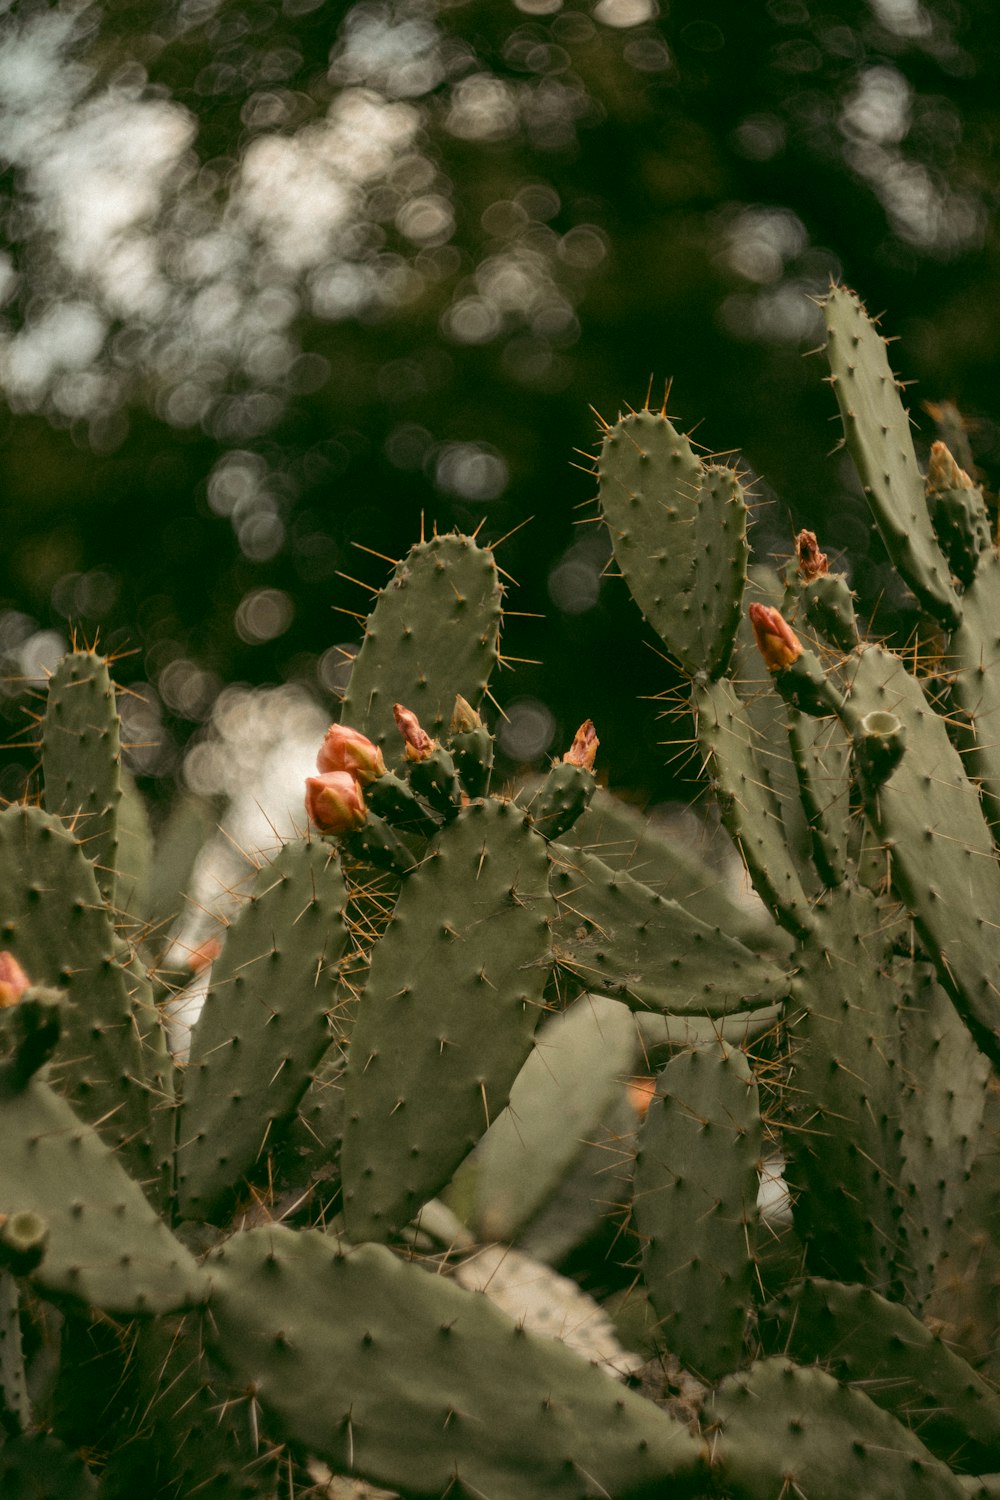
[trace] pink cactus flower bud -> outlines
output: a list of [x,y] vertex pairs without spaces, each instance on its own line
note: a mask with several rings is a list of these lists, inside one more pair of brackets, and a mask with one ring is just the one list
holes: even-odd
[[935,441],[931,446],[927,480],[927,488],[929,492],[943,491],[951,489],[975,489],[974,483],[966,471],[961,468],[944,441]]
[[405,751],[407,759],[413,761],[421,761],[427,759],[436,747],[436,743],[421,726],[416,714],[399,704],[394,704],[393,711],[396,724],[405,742]]
[[766,665],[772,673],[787,669],[802,654],[803,648],[795,634],[776,608],[753,602],[748,611],[756,642]]
[[579,766],[593,773],[597,750],[600,742],[596,735],[593,721],[588,719],[580,727],[577,731],[570,749],[563,757],[563,762]]
[[18,961],[7,950],[0,951],[0,1008],[6,1008],[16,1005],[30,986],[31,982]]
[[355,777],[346,771],[331,771],[306,779],[306,812],[314,826],[323,833],[346,833],[361,827],[367,821],[367,808],[361,786]]
[[796,538],[796,552],[800,575],[808,582],[829,572],[828,556],[819,550],[816,534],[811,531],[802,529]]
[[347,772],[356,778],[363,786],[367,786],[385,774],[386,770],[381,750],[370,740],[358,731],[345,725],[333,724],[328,730],[317,756],[317,770],[321,773],[338,771]]

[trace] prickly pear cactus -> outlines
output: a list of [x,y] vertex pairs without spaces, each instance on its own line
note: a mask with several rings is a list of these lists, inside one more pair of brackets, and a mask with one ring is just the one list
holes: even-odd
[[[784,577],[748,561],[747,506],[737,473],[703,458],[663,412],[632,412],[602,430],[599,494],[621,571],[641,611],[686,675],[708,790],[760,902],[739,905],[708,858],[675,842],[597,785],[598,732],[589,720],[536,787],[498,785],[485,705],[504,601],[492,552],[470,537],[432,537],[396,564],[367,621],[340,721],[326,733],[306,788],[307,832],[256,859],[252,886],[221,936],[171,973],[165,961],[205,812],[184,802],[153,843],[139,794],[122,771],[114,683],[96,652],[73,652],[52,676],[42,720],[41,799],[0,812],[0,1487],[4,1494],[163,1500],[359,1494],[516,1500],[662,1495],[761,1500],[1000,1493],[1000,1014],[996,635],[1000,565],[987,504],[968,472],[935,443],[925,480],[881,336],[851,292],[835,287],[826,304],[831,368],[850,450],[899,574],[943,632],[934,679],[888,641],[868,642],[847,584],[806,532]],[[532,1331],[470,1267],[506,1259],[533,1285]],[[204,1002],[185,1048],[170,1056],[175,990],[211,961]],[[587,1282],[560,1301],[552,1261]],[[608,1360],[610,1312],[629,1347]]]

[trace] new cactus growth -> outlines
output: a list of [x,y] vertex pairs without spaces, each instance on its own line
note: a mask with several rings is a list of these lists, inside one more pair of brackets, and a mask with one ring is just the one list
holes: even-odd
[[[179,909],[205,811],[183,802],[154,848],[141,800],[122,769],[114,686],[96,651],[73,652],[52,675],[42,725],[43,802],[0,812],[0,1490],[65,1497],[255,1500],[316,1495],[321,1465],[413,1500],[697,1496],[758,1500],[996,1494],[1000,1444],[1000,982],[994,937],[1000,921],[1000,566],[983,494],[942,444],[932,448],[925,482],[882,338],[853,294],[837,286],[826,301],[830,363],[850,451],[899,574],[943,630],[936,681],[864,632],[851,591],[812,532],[801,531],[785,578],[748,563],[747,504],[736,472],[703,459],[663,412],[637,411],[604,425],[597,477],[615,554],[638,606],[686,675],[707,786],[761,900],[762,916],[739,906],[699,854],[679,847],[596,783],[597,731],[589,719],[539,784],[515,795],[497,782],[483,704],[497,658],[503,594],[490,548],[457,534],[418,542],[374,602],[339,721],[327,731],[306,789],[307,832],[259,860],[252,889],[224,932],[177,967],[182,983],[211,962],[211,979],[185,1062],[168,1056],[163,1009],[172,999],[156,926]],[[609,1245],[630,1288],[616,1314],[649,1359],[629,1391],[577,1350],[526,1330],[468,1282],[455,1257],[490,1235],[490,1266]]]

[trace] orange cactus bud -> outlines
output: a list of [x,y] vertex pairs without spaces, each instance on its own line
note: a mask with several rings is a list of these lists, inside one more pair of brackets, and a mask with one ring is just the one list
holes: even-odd
[[416,714],[399,704],[394,704],[393,711],[396,725],[404,739],[406,758],[412,761],[421,761],[427,759],[436,748],[436,744],[421,726]]
[[756,642],[766,665],[772,673],[787,669],[802,654],[803,648],[795,634],[776,608],[753,602],[748,611]]
[[600,742],[596,734],[593,722],[588,718],[577,731],[570,749],[563,757],[563,762],[579,766],[593,773],[597,750]]
[[189,969],[193,975],[197,975],[205,971],[218,957],[222,950],[222,943],[218,937],[209,937],[193,949],[188,956],[187,963]]
[[361,827],[367,821],[367,808],[361,786],[355,777],[346,771],[331,771],[306,779],[306,812],[314,826],[323,833],[346,833]]
[[31,982],[18,961],[8,951],[4,950],[0,953],[0,1008],[6,1008],[16,1005],[30,986]]
[[935,441],[931,446],[927,480],[928,492],[942,491],[952,489],[975,489],[974,483],[966,471],[961,468],[944,441]]
[[369,739],[358,731],[345,725],[335,724],[329,728],[317,756],[316,765],[319,773],[347,772],[356,778],[364,787],[385,774],[386,770],[381,750]]
[[828,556],[819,550],[816,534],[811,531],[802,529],[796,538],[796,552],[800,574],[808,582],[829,572]]

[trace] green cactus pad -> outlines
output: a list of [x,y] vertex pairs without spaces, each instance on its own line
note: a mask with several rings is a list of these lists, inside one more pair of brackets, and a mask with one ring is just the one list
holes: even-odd
[[348,897],[339,866],[325,843],[289,843],[259,873],[250,897],[213,968],[212,982],[191,1038],[190,1060],[184,1074],[184,1096],[178,1128],[177,1193],[182,1215],[206,1219],[225,1206],[233,1190],[266,1149],[273,1127],[291,1117],[332,1037],[327,1018],[336,1001],[337,966],[349,943],[342,913]]
[[886,342],[869,319],[857,296],[843,286],[834,286],[823,303],[828,335],[826,353],[843,422],[846,444],[858,470],[874,518],[896,568],[926,609],[950,629],[959,624],[962,605],[949,579],[949,569],[933,531],[925,497],[924,482],[917,463],[908,416],[900,397],[900,389],[889,365]]
[[661,1324],[663,1344],[690,1370],[711,1381],[743,1363],[753,1296],[758,1187],[763,1145],[757,1086],[744,1054],[719,1043],[673,1057],[659,1073],[655,1095],[642,1128],[635,1172],[634,1223],[643,1243],[643,1269],[649,1295]]
[[885,1291],[895,1286],[902,1203],[901,1102],[898,1067],[901,990],[888,970],[892,941],[906,933],[900,912],[882,908],[868,890],[845,884],[825,895],[817,909],[814,937],[802,946],[788,1010],[792,1068],[789,1087],[791,1129],[785,1132],[786,1172],[793,1194],[796,1228],[807,1246],[810,1267],[846,1281],[865,1280]]
[[406,877],[390,927],[373,952],[369,978],[352,1032],[345,1086],[345,1126],[341,1157],[347,1230],[356,1239],[381,1239],[406,1223],[445,1182],[508,1101],[510,1088],[530,1050],[550,966],[546,846],[521,810],[508,802],[473,803],[439,834],[419,868]]
[[747,1008],[749,1002],[765,1003],[781,999],[787,992],[787,976],[765,956],[755,953],[621,871],[613,871],[594,855],[554,845],[551,886],[559,904],[559,917],[555,929],[555,956],[560,966],[593,992],[611,995],[637,1010],[652,1009],[672,1014],[694,1013],[716,1017]]
[[828,573],[819,575],[803,584],[801,590],[801,604],[810,625],[836,649],[845,652],[852,652],[859,639],[858,626],[854,608],[854,596],[845,577],[841,574]]
[[417,544],[397,566],[367,622],[363,644],[353,664],[340,720],[370,737],[389,756],[402,748],[393,717],[393,703],[401,703],[416,713],[424,729],[435,739],[446,735],[457,693],[476,708],[482,701],[498,653],[502,592],[493,555],[466,536],[448,535]]
[[587,808],[595,792],[596,782],[592,772],[578,765],[562,761],[554,764],[527,804],[535,827],[549,840],[559,839],[568,831]]
[[950,687],[950,704],[955,735],[967,772],[979,787],[984,813],[992,829],[994,840],[1000,844],[1000,627],[1000,558],[992,551],[981,559],[979,569],[963,598],[963,617],[960,626],[951,634],[945,654],[944,667]]
[[731,681],[723,679],[703,686],[695,685],[693,695],[699,742],[724,823],[741,854],[757,890],[778,921],[796,937],[807,935],[811,925],[809,904],[791,848],[778,797],[771,784],[776,768],[770,764],[777,756],[779,770],[787,755],[787,747],[776,747],[761,739],[750,712]]
[[721,1425],[713,1440],[716,1470],[723,1492],[754,1500],[890,1500],[966,1500],[962,1482],[930,1454],[910,1431],[859,1391],[844,1387],[819,1368],[804,1369],[780,1357],[757,1362],[748,1371],[725,1380],[713,1397],[712,1408]]
[[[565,844],[597,856],[611,869],[622,870],[667,899],[674,900],[711,927],[718,927],[750,948],[784,946],[790,942],[782,931],[774,926],[761,904],[739,901],[728,894],[732,849],[725,834],[706,823],[676,830],[665,820],[644,813],[598,786],[588,808],[561,840]],[[722,844],[722,862],[717,857]],[[690,836],[697,835],[697,846]]]
[[637,1062],[638,1040],[635,1019],[622,1003],[598,996],[583,995],[564,1012],[547,1020],[536,1034],[535,1047],[513,1085],[509,1104],[492,1124],[467,1163],[474,1185],[472,1223],[481,1240],[510,1241],[547,1201],[588,1140],[592,1140],[613,1100],[624,1092],[624,1082]]
[[121,798],[120,765],[121,758],[120,729],[114,690],[105,659],[90,650],[65,655],[49,681],[46,710],[42,723],[42,762],[47,810],[63,817],[93,863],[102,895],[111,903],[114,899],[119,847],[118,811]]
[[630,413],[606,429],[599,460],[600,503],[612,539],[616,560],[642,613],[687,673],[716,676],[726,669],[738,625],[747,565],[747,507],[741,486],[731,469],[703,465],[687,437],[679,433],[666,416],[647,409]]
[[3,1171],[0,1175],[0,1213],[12,1214],[29,1210],[46,1220],[49,1231],[42,1260],[30,1280],[46,1294],[91,1304],[110,1314],[127,1316],[164,1312],[202,1301],[206,1290],[205,1278],[186,1249],[172,1236],[115,1155],[50,1087],[37,1079],[16,1088],[7,1076],[0,1077],[0,1137],[3,1141]]
[[382,1246],[368,1244],[352,1248],[315,1231],[300,1233],[273,1227],[235,1236],[211,1256],[213,1347],[243,1388],[251,1388],[288,1437],[341,1472],[354,1473],[415,1497],[442,1496],[450,1491],[500,1500],[582,1500],[589,1495],[652,1494],[658,1484],[679,1498],[696,1492],[701,1447],[680,1422],[621,1387],[564,1346],[521,1330],[484,1297],[398,1259]]
[[930,964],[897,959],[894,965],[901,991],[901,1062],[902,1182],[905,1194],[904,1229],[907,1241],[902,1254],[902,1276],[910,1305],[919,1309],[929,1295],[952,1225],[963,1211],[967,1182],[980,1144],[990,1068],[945,992],[937,984]]
[[849,675],[849,717],[855,728],[872,711],[894,714],[905,729],[905,750],[897,766],[877,789],[866,788],[867,811],[875,831],[891,851],[892,878],[933,957],[942,982],[979,1045],[995,1064],[1000,1063],[1000,996],[995,985],[996,915],[1000,910],[1000,872],[991,835],[982,814],[978,795],[947,735],[943,720],[930,708],[919,681],[907,672],[901,660],[878,646],[870,646],[858,654]]
[[878,1405],[915,1430],[923,1443],[938,1457],[969,1472],[991,1465],[1000,1449],[1000,1395],[966,1362],[904,1307],[883,1298],[869,1288],[816,1279],[807,1281],[783,1298],[788,1330],[787,1353],[801,1362],[823,1362],[840,1380],[860,1387]]
[[63,1039],[58,1062],[57,1086],[110,1145],[124,1150],[134,1173],[143,1181],[155,1173],[149,1142],[150,1112],[158,1102],[146,1084],[146,1059],[122,953],[95,879],[95,870],[59,819],[36,808],[12,806],[0,813],[0,946],[12,952],[33,982],[64,989],[70,1002],[63,1017]]
[[26,1387],[20,1319],[20,1295],[16,1277],[9,1270],[0,1270],[0,1420],[5,1431],[25,1431],[31,1423],[31,1406]]
[[850,863],[850,848],[853,823],[851,805],[850,742],[838,718],[815,719],[792,710],[789,715],[788,739],[799,782],[799,792],[809,831],[812,860],[824,887],[838,885],[845,879]]
[[122,793],[117,812],[118,844],[112,904],[116,911],[127,913],[141,928],[149,919],[154,856],[152,835],[148,812],[134,779],[127,770],[121,769],[120,776]]

